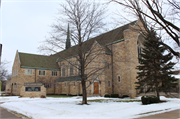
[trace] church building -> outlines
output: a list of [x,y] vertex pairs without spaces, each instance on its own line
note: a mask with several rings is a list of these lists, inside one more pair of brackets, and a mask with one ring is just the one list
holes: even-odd
[[[101,72],[88,77],[86,82],[87,90],[87,96],[103,96],[106,94],[113,94],[111,93],[119,94],[119,96],[126,95],[132,97],[136,96],[135,84],[134,84],[137,80],[136,78],[137,74],[137,70],[135,69],[138,64],[139,52],[141,52],[142,42],[143,38],[140,34],[137,29],[139,28],[140,23],[139,21],[135,21],[130,23],[110,31],[93,38],[83,43],[83,52],[89,52],[93,49],[102,49],[101,54],[95,60],[96,63],[90,63],[89,69],[94,66],[98,67],[105,66]],[[66,43],[66,49],[50,56],[40,55],[25,53],[17,51],[15,56],[14,63],[12,69],[12,75],[11,82],[7,84],[6,89],[10,91],[14,95],[20,95],[20,88],[26,83],[35,82],[39,82],[43,83],[47,94],[55,94],[78,95],[82,95],[82,90],[80,72],[78,67],[78,63],[76,59],[78,47],[76,45],[71,47],[71,43],[69,35],[69,26],[68,28],[68,33]],[[91,72],[88,70],[84,73],[88,75]],[[76,66],[71,64],[77,64]]]

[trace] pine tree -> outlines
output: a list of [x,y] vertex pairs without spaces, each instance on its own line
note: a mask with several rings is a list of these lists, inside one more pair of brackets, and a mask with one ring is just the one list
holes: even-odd
[[136,69],[140,70],[136,73],[138,74],[136,78],[138,79],[138,81],[134,83],[137,84],[136,89],[139,89],[140,92],[138,93],[142,93],[144,89],[144,87],[147,87],[146,93],[149,92],[156,92],[158,98],[160,99],[159,96],[159,92],[165,92],[167,95],[167,91],[168,93],[169,89],[174,88],[178,85],[177,82],[178,78],[177,80],[176,78],[171,76],[173,67],[176,64],[172,62],[171,61],[173,57],[171,53],[165,54],[165,50],[166,52],[167,50],[164,46],[160,45],[160,40],[161,40],[159,37],[158,38],[156,33],[152,28],[149,33],[147,35],[143,44],[142,52],[140,55],[141,57],[139,58],[140,64]]

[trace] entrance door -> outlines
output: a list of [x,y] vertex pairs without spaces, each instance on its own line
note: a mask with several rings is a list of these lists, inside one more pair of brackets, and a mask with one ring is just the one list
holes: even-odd
[[99,82],[94,82],[94,94],[99,94]]

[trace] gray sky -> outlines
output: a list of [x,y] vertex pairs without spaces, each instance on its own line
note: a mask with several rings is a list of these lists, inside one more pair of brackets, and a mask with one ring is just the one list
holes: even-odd
[[[1,0],[1,24],[0,41],[3,45],[2,56],[2,61],[6,60],[10,62],[7,67],[10,73],[11,73],[11,71],[15,56],[17,49],[20,53],[21,52],[36,54],[40,54],[38,51],[37,47],[41,45],[41,43],[45,38],[51,30],[50,26],[54,21],[55,23],[55,17],[58,12],[59,5],[57,4],[63,2],[63,0]],[[112,4],[108,6],[110,10],[109,14],[113,14],[120,6],[115,4]],[[108,1],[109,0],[100,0],[100,2],[104,3]],[[108,17],[111,18],[111,16]]]
[[[0,41],[3,45],[2,54],[2,61],[6,60],[10,62],[7,67],[8,68],[10,74],[12,68],[15,56],[17,50],[20,52],[36,54],[40,54],[37,49],[41,44],[41,42],[46,39],[45,38],[51,30],[50,24],[51,25],[54,21],[55,23],[55,18],[57,15],[59,7],[58,3],[61,3],[65,0],[1,0],[1,10],[0,14],[1,19],[0,30]],[[116,15],[115,15],[119,10],[119,13],[123,14],[123,7],[115,3],[111,3],[108,7],[108,16],[106,20],[108,23],[112,17],[116,19],[120,23],[117,25],[121,26],[123,22],[121,24],[122,19]],[[96,0],[94,1],[99,1],[102,3],[108,3],[106,2],[110,0]],[[109,30],[113,28],[114,24],[112,25],[108,25],[107,28]],[[134,20],[136,19],[132,19],[132,21]],[[114,22],[109,23],[110,24]]]

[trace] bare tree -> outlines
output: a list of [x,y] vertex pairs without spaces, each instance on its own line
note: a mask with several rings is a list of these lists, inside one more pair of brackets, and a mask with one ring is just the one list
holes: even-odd
[[0,73],[0,81],[2,81],[2,90],[5,90],[5,86],[7,81],[6,79],[8,79],[12,76],[8,73],[7,67],[6,69],[6,65],[9,63],[7,61],[2,61],[1,64],[0,68],[1,66]]
[[[179,7],[180,2],[179,2],[176,0],[169,0],[165,1],[159,0],[112,0],[110,1],[115,2],[127,8],[137,17],[139,18],[139,19],[143,24],[146,30],[146,32],[150,32],[149,31],[147,27],[152,27],[156,30],[159,30],[162,34],[163,30],[175,44],[179,47],[180,47],[180,41],[179,43],[180,33],[180,27],[178,26],[180,17],[180,5]],[[165,46],[170,52],[174,54],[174,56],[180,57],[180,53],[167,44],[162,41],[161,44]],[[171,19],[168,18],[169,15]]]
[[8,75],[8,70],[6,69],[6,65],[9,63],[6,61],[4,61],[2,62],[1,63],[0,76],[0,81],[6,80],[6,79],[9,74]]
[[[103,7],[99,4],[94,1],[94,2],[87,1],[81,0],[65,0],[66,3],[62,4],[60,4],[61,9],[59,11],[59,17],[57,17],[57,23],[52,25],[53,30],[54,31],[50,33],[50,38],[45,40],[43,45],[39,47],[40,52],[41,51],[54,52],[58,54],[60,50],[64,49],[65,39],[66,35],[67,36],[67,40],[70,36],[72,42],[73,48],[73,50],[69,50],[72,48],[66,49],[65,48],[66,53],[72,54],[76,58],[75,62],[72,62],[71,59],[65,60],[79,70],[79,76],[81,77],[81,81],[83,96],[82,104],[87,104],[87,94],[86,87],[87,89],[86,83],[90,77],[92,77],[95,73],[98,74],[104,69],[105,65],[99,66],[101,65],[95,64],[101,62],[96,60],[100,55],[103,55],[104,47],[99,47],[98,44],[94,45],[93,46],[91,42],[88,43],[89,39],[94,36],[102,30],[104,25],[105,25],[103,21],[103,16],[105,13],[105,7]],[[70,25],[70,34],[71,36],[68,35],[67,30],[67,23],[71,24]],[[62,59],[67,57],[62,57],[62,55],[58,55],[58,57],[62,58]]]

